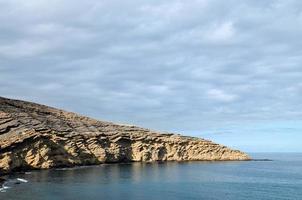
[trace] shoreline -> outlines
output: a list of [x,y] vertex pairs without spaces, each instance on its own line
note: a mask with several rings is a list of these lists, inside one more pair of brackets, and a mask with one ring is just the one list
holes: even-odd
[[4,183],[7,181],[4,177],[3,179],[0,175],[0,188],[3,188],[4,187]]
[[125,164],[139,163],[144,164],[152,164],[157,163],[161,164],[168,163],[177,163],[202,162],[200,163],[204,162],[206,163],[211,162],[215,163],[222,162],[239,162],[258,161],[272,161],[274,160],[264,159],[255,159],[249,158],[251,159],[241,160],[190,160],[176,161],[170,160],[166,161],[162,161],[142,162],[138,161],[120,162],[107,162],[99,164],[82,165],[66,166],[57,167],[43,168],[27,168],[21,169],[17,171],[3,172],[0,173],[0,186],[3,180],[4,183],[6,180],[3,176],[15,174],[24,174],[28,172],[34,171],[51,170],[73,169],[82,168],[86,168],[90,167],[106,165]]
[[231,161],[250,160],[251,158],[245,153],[211,141],[202,138],[183,136],[179,134],[156,131],[147,128],[143,128],[133,125],[122,125],[111,122],[103,121],[83,116],[82,115],[27,101],[16,100],[0,97],[1,113],[0,118],[4,120],[3,131],[0,140],[1,157],[0,164],[0,174],[42,168],[44,169],[62,167],[70,167],[86,165],[96,165],[104,163],[126,162],[187,161]]

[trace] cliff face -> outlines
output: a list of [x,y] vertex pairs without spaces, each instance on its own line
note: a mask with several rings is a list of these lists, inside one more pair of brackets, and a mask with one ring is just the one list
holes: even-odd
[[86,165],[115,162],[143,161],[141,162],[162,161],[214,160],[249,160],[248,155],[237,150],[232,150],[224,146],[219,145],[203,139],[188,137],[172,134],[163,134],[139,127],[126,125],[120,125],[108,122],[100,121],[61,110],[29,102],[8,99],[0,97],[0,173],[29,169],[42,169],[58,167],[66,167],[80,165]]

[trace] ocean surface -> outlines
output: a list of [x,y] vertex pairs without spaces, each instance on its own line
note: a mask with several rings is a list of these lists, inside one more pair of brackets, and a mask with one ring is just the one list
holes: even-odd
[[175,162],[144,164],[140,163],[122,164],[106,164],[98,166],[67,169],[34,171],[21,174],[16,174],[5,178],[10,179],[5,184],[5,189],[2,188],[0,194],[0,200],[61,200],[103,200],[191,200],[302,200],[302,153],[273,153],[271,154],[249,154],[256,159],[272,159],[272,161],[221,162],[183,162],[179,163]]

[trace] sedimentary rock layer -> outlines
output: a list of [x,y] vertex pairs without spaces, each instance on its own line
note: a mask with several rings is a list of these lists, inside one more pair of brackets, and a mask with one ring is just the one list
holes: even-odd
[[248,155],[237,150],[233,150],[221,145],[203,139],[167,133],[161,133],[147,129],[129,125],[121,125],[108,122],[100,121],[73,113],[29,102],[8,99],[0,97],[0,173],[30,169],[42,169],[106,163],[139,161],[143,162],[162,161],[217,160],[249,160]]

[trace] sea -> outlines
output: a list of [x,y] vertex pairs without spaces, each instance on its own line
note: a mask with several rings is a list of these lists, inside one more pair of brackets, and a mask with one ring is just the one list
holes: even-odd
[[14,174],[4,177],[8,180],[0,190],[0,200],[118,200],[302,200],[302,153],[252,153],[251,155],[255,160],[251,161],[213,162],[178,162],[144,163],[106,164],[95,166],[34,171]]

